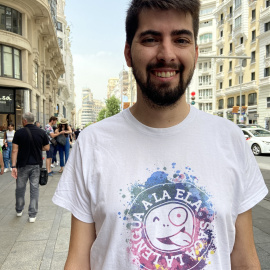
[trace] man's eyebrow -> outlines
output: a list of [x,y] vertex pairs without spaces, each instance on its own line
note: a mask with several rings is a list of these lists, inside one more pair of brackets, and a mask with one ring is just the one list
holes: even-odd
[[145,31],[140,34],[140,38],[142,38],[147,35],[157,36],[161,36],[161,33],[157,31],[152,30],[148,30],[146,31]]
[[187,35],[191,37],[192,38],[193,38],[193,34],[190,30],[184,29],[181,30],[176,30],[172,31],[171,36],[172,36]]

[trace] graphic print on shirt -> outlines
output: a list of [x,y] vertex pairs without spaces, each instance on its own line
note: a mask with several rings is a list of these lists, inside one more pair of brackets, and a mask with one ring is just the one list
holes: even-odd
[[[211,201],[211,197],[203,187],[199,187],[197,178],[192,173],[191,168],[186,168],[184,173],[175,169],[176,165],[174,162],[170,171],[165,168],[151,173],[151,176],[141,185],[141,181],[131,186],[129,190],[133,201],[129,202],[129,207],[125,211],[124,220],[128,235],[129,250],[133,263],[137,265],[141,269],[158,270],[197,269],[207,269],[207,265],[211,265],[211,257],[215,252],[216,248],[214,243],[215,237],[214,224],[215,212]],[[123,198],[127,197],[122,194]]]

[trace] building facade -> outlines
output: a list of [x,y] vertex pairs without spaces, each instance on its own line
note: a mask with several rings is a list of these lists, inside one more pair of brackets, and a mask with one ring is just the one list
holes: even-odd
[[41,122],[44,127],[50,116],[56,114],[56,100],[58,79],[65,71],[64,65],[57,39],[55,20],[55,14],[57,14],[57,9],[56,0],[46,1],[48,0],[20,0],[14,1],[0,0],[0,60],[0,130],[5,130],[9,123],[15,123],[15,129],[22,127],[21,117],[24,112],[30,111],[34,113],[36,120]]
[[65,67],[65,73],[61,75],[58,81],[58,89],[56,97],[57,105],[57,114],[59,119],[63,118],[67,118],[72,126],[74,126],[76,121],[75,112],[76,112],[75,103],[74,69],[73,66],[73,59],[71,51],[70,36],[70,28],[67,24],[65,13],[65,0],[58,0],[57,5],[57,34],[58,44],[61,51],[62,56]]

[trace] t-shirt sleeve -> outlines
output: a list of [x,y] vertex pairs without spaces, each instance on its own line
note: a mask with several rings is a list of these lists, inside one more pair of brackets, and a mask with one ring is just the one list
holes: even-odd
[[78,219],[86,223],[93,223],[94,221],[91,212],[91,205],[90,194],[87,190],[87,188],[83,174],[81,153],[79,144],[77,142],[73,148],[70,155],[61,178],[58,184],[58,186],[52,200],[55,204],[68,210]]
[[19,145],[19,138],[18,133],[19,132],[15,133],[13,138],[12,143]]
[[245,156],[246,160],[245,167],[245,174],[243,179],[244,183],[244,191],[242,197],[241,203],[238,210],[238,214],[240,214],[246,211],[247,211],[253,207],[262,200],[264,199],[268,192],[268,190],[256,160],[248,144],[246,142],[245,149]]

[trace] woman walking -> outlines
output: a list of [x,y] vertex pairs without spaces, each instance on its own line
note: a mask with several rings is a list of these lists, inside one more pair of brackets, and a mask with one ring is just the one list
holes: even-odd
[[12,171],[11,167],[12,165],[11,157],[12,151],[12,142],[15,132],[14,128],[14,124],[10,123],[8,127],[8,130],[5,132],[4,137],[5,147],[6,145],[7,149],[3,151],[4,167],[5,167],[4,172],[7,172],[8,170]]
[[[65,165],[67,161],[68,160],[70,147],[69,136],[72,132],[72,131],[69,125],[68,124],[68,120],[64,118],[63,117],[60,122],[57,129],[55,131],[56,134],[61,133],[59,132],[64,131],[66,132],[62,135],[65,136],[65,145],[60,145],[62,144],[58,143],[58,147],[60,159],[60,165],[61,169],[60,169],[59,173],[62,173]],[[65,162],[64,159],[64,153],[65,155]],[[59,138],[61,136],[60,134]]]

